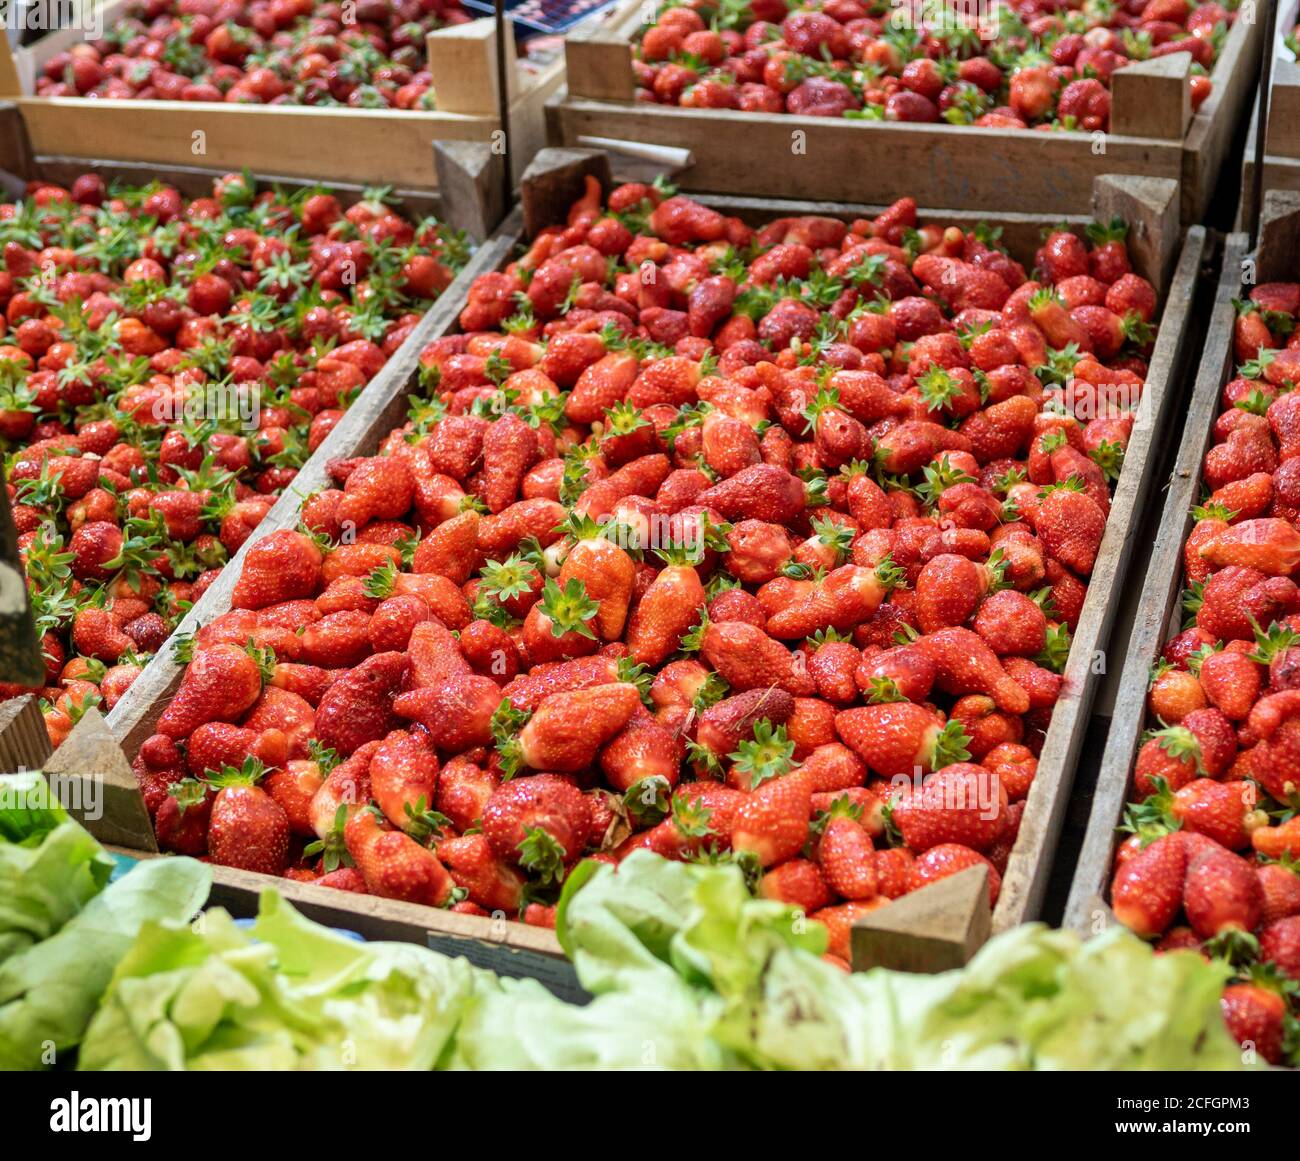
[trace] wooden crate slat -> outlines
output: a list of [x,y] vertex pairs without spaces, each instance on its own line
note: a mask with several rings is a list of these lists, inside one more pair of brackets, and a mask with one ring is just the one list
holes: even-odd
[[1073,880],[1065,914],[1066,926],[1090,935],[1099,923],[1098,900],[1104,897],[1110,881],[1117,831],[1129,790],[1131,773],[1146,721],[1146,698],[1150,671],[1168,637],[1181,624],[1182,547],[1193,522],[1190,510],[1197,501],[1203,460],[1219,410],[1220,390],[1232,370],[1235,309],[1231,299],[1238,294],[1248,239],[1244,234],[1233,234],[1225,245],[1222,269],[1177,460],[1165,496],[1164,509],[1143,586],[1143,598],[1128,645],[1085,838]]

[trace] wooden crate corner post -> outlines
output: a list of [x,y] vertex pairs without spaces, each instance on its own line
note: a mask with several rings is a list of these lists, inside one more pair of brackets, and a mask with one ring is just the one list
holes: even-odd
[[1279,58],[1274,61],[1269,99],[1268,122],[1266,134],[1266,154],[1293,159],[1300,159],[1300,63]]
[[987,867],[974,866],[932,883],[866,915],[854,923],[851,934],[852,966],[855,972],[876,967],[919,973],[934,973],[963,967],[989,938],[992,926]]
[[[496,117],[498,112],[495,21],[491,18],[485,18],[433,31],[426,36],[427,67],[431,77],[437,110],[449,113]],[[518,93],[517,62],[513,37],[507,37],[506,53],[507,98],[513,103]]]
[[1300,192],[1287,190],[1269,190],[1265,195],[1261,211],[1254,274],[1257,283],[1295,279],[1300,273],[1300,262],[1296,259],[1300,251]]
[[433,151],[438,190],[442,197],[441,221],[454,228],[463,231],[479,242],[486,241],[505,215],[502,170],[505,164],[504,157],[490,142],[454,141],[433,141]]
[[1111,77],[1111,132],[1116,135],[1182,141],[1192,118],[1190,81],[1193,59],[1190,53],[1178,52],[1129,65],[1116,71]]
[[158,850],[150,817],[134,773],[119,744],[103,718],[94,707],[90,707],[44,766],[45,774],[63,805],[101,843],[152,852]]
[[632,101],[636,95],[633,68],[633,50],[629,35],[634,30],[627,25],[641,23],[640,10],[648,6],[642,0],[630,0],[599,21],[587,21],[570,31],[565,40],[565,55],[568,92],[570,96],[598,100]]
[[28,694],[0,702],[0,775],[42,769],[51,755],[50,741],[36,695]]
[[1164,296],[1178,251],[1179,239],[1180,190],[1178,181],[1166,178],[1107,174],[1095,179],[1092,197],[1093,215],[1102,224],[1119,217],[1129,224],[1127,246],[1136,271],[1152,283],[1158,295]]
[[565,220],[569,207],[584,194],[587,176],[594,176],[600,181],[603,191],[607,193],[611,184],[611,172],[608,155],[598,150],[566,148],[547,148],[538,152],[522,175],[520,187],[525,233],[530,240],[546,227]]

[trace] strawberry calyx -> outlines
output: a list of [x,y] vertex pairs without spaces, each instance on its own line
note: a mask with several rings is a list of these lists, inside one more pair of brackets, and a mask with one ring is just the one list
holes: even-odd
[[1246,616],[1251,626],[1256,646],[1255,650],[1247,655],[1249,659],[1265,666],[1269,665],[1275,658],[1300,641],[1300,633],[1275,621],[1271,623],[1267,631],[1263,630],[1251,614],[1247,611]]
[[700,714],[724,698],[730,690],[730,685],[722,675],[712,670],[701,684],[692,701],[692,709],[696,714]]
[[786,775],[794,766],[794,743],[788,740],[784,726],[773,727],[770,721],[765,718],[755,721],[752,740],[740,741],[737,751],[727,756],[733,764],[733,770],[748,776],[748,788],[754,790],[765,782]]
[[1043,649],[1033,657],[1035,663],[1056,673],[1062,673],[1067,662],[1072,644],[1072,637],[1068,625],[1063,622],[1047,627]]
[[564,846],[543,827],[525,827],[525,836],[518,845],[519,865],[534,875],[541,886],[562,882],[565,876],[567,852]]
[[645,828],[656,824],[669,815],[671,807],[671,788],[666,779],[658,775],[653,775],[635,781],[623,795],[622,804],[628,816],[635,820],[639,828]]
[[208,769],[200,776],[201,780],[214,789],[222,789],[228,787],[244,787],[255,786],[268,772],[260,759],[249,755],[239,767],[225,765],[219,771]]
[[544,585],[541,603],[542,610],[551,622],[551,632],[554,637],[560,638],[571,632],[596,641],[596,635],[588,623],[598,615],[600,605],[590,597],[582,580],[573,576],[566,583],[563,590],[553,578],[548,578]]
[[182,816],[187,809],[198,805],[203,802],[210,788],[200,779],[191,777],[183,779],[170,785],[167,790],[168,795],[176,801],[178,811]]
[[517,552],[507,557],[504,561],[489,560],[480,571],[481,580],[478,589],[479,594],[504,602],[524,595],[532,591],[539,573],[534,565]]
[[303,854],[307,857],[320,857],[323,869],[327,874],[340,868],[353,866],[354,862],[345,842],[344,833],[350,810],[346,804],[340,804],[336,810],[332,825],[324,837],[316,840],[304,847]]
[[903,694],[893,678],[886,676],[874,676],[869,679],[869,684],[865,692],[867,704],[884,704],[902,702],[908,700]]
[[402,829],[409,835],[426,846],[442,838],[445,831],[452,828],[453,824],[447,816],[429,806],[422,794],[415,803],[406,802],[403,807],[404,813]]
[[1144,741],[1154,740],[1172,758],[1179,761],[1189,758],[1194,760],[1198,776],[1204,776],[1205,772],[1200,743],[1191,730],[1183,725],[1166,726],[1149,732]]
[[971,738],[966,732],[960,722],[954,719],[947,722],[935,734],[929,748],[929,763],[932,770],[938,770],[955,763],[968,761],[971,755],[968,748]]

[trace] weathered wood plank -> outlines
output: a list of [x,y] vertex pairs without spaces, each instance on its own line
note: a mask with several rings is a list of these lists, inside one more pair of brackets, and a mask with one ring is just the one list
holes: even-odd
[[1168,637],[1181,622],[1182,548],[1192,523],[1191,510],[1198,497],[1202,463],[1219,410],[1220,388],[1231,373],[1235,311],[1231,299],[1239,293],[1247,241],[1245,234],[1230,235],[1224,250],[1223,265],[1176,464],[1166,491],[1163,513],[1143,585],[1144,598],[1128,646],[1089,821],[1066,908],[1065,925],[1086,934],[1092,934],[1100,921],[1097,901],[1106,897],[1116,845],[1116,832],[1129,791],[1132,768],[1146,722],[1146,698],[1150,670]]

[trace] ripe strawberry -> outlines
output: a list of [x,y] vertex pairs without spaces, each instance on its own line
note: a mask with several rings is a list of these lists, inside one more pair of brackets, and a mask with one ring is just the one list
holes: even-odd
[[876,862],[876,854],[869,834],[853,817],[832,815],[827,821],[818,844],[817,859],[827,883],[835,893],[846,899],[857,900],[871,899],[877,895],[879,884]]
[[278,530],[253,543],[245,556],[243,568],[231,594],[232,608],[260,609],[284,601],[315,596],[320,583],[322,559],[320,551],[310,537],[290,530]]
[[679,647],[682,637],[699,620],[700,610],[706,605],[706,595],[698,573],[684,558],[670,551],[666,558],[667,562],[638,602],[628,622],[626,636],[630,657],[638,664],[657,666]]
[[1117,919],[1140,936],[1151,937],[1163,934],[1173,922],[1182,907],[1183,889],[1188,867],[1188,852],[1183,833],[1176,832],[1156,840],[1117,868],[1111,887],[1111,905]]
[[998,708],[1012,714],[1023,714],[1029,710],[1029,697],[1023,688],[1006,673],[993,652],[978,634],[963,628],[947,628],[919,637],[916,642],[934,664],[936,673],[935,683],[938,688],[955,695],[982,693],[992,697]]
[[761,897],[774,900],[796,908],[807,915],[819,910],[832,902],[834,897],[817,863],[805,858],[792,858],[773,867],[762,875],[758,884],[758,893]]
[[600,765],[611,787],[620,792],[626,792],[648,779],[660,779],[670,790],[677,784],[683,752],[683,744],[675,733],[655,719],[634,714],[619,733],[610,740],[600,754]]
[[752,851],[763,867],[770,867],[794,857],[802,848],[807,838],[809,817],[811,808],[809,781],[800,769],[765,782],[746,796],[736,812],[731,831],[731,844],[736,851]]
[[437,786],[439,768],[436,754],[428,742],[403,730],[395,730],[383,739],[370,762],[369,775],[373,797],[380,809],[391,824],[422,840],[437,822],[432,813]]
[[726,698],[709,707],[700,717],[696,732],[697,744],[719,760],[735,751],[741,742],[752,737],[756,723],[764,718],[774,727],[785,725],[795,713],[795,700],[791,695],[777,688],[747,691]]
[[447,904],[452,897],[455,885],[450,875],[432,852],[402,831],[392,829],[376,810],[365,808],[355,811],[347,821],[344,832],[347,850],[363,878],[368,892],[381,897],[438,907]]
[[257,783],[264,774],[264,767],[255,759],[249,759],[240,768],[226,767],[204,780],[217,791],[211,807],[208,831],[208,851],[213,861],[219,864],[278,876],[287,865],[290,830],[288,819],[283,810]]
[[200,652],[187,668],[176,693],[160,717],[157,726],[159,732],[176,739],[186,738],[198,725],[212,721],[231,721],[238,718],[253,705],[261,692],[263,676],[258,664],[245,650],[231,644],[216,644]]
[[1278,920],[1300,914],[1300,873],[1296,872],[1294,860],[1289,858],[1285,863],[1267,863],[1256,866],[1256,875],[1259,880],[1263,901],[1261,925],[1266,927]]
[[580,582],[589,598],[598,605],[594,626],[601,641],[616,641],[622,635],[635,582],[636,568],[631,558],[624,549],[601,536],[599,528],[589,519],[576,517],[572,522],[577,541],[566,556],[557,579],[558,586],[564,590],[573,579]]
[[1046,489],[1035,519],[1035,528],[1047,551],[1076,574],[1086,576],[1091,573],[1105,530],[1106,517],[1095,501],[1083,491],[1064,485]]
[[983,866],[987,869],[990,906],[994,906],[1000,893],[1001,875],[986,856],[959,843],[943,843],[927,850],[917,858],[910,868],[908,891],[917,890],[929,884],[976,866]]
[[1274,1065],[1283,1064],[1285,1032],[1288,1021],[1287,1000],[1278,988],[1255,982],[1232,984],[1224,990],[1220,1002],[1224,1020],[1230,1033],[1243,1047],[1252,1047],[1265,1062]]
[[281,768],[270,769],[262,786],[284,812],[292,835],[310,838],[316,837],[312,807],[313,800],[325,780],[318,761],[302,759],[289,761]]
[[483,485],[483,496],[490,512],[496,515],[508,507],[516,498],[520,484],[526,472],[538,458],[539,450],[537,433],[517,415],[507,412],[490,425],[484,434],[483,447],[484,464]]
[[1251,845],[1257,853],[1268,858],[1281,859],[1285,857],[1300,858],[1300,814],[1277,826],[1263,826],[1251,832]]
[[966,744],[969,739],[958,723],[944,723],[939,714],[923,706],[901,701],[856,708],[840,712],[835,716],[835,728],[841,739],[856,752],[872,771],[884,777],[911,776],[917,771],[928,772],[969,758]]
[[315,731],[319,743],[346,758],[368,742],[380,740],[398,724],[393,709],[393,701],[408,667],[405,654],[390,652],[373,655],[334,682],[322,697],[316,712]]
[[1226,932],[1251,933],[1258,925],[1262,911],[1262,891],[1251,864],[1239,856],[1217,846],[1210,846],[1190,854],[1183,894],[1183,905],[1192,929],[1203,939],[1211,939]]
[[545,883],[561,881],[567,870],[579,857],[589,838],[591,825],[590,807],[581,792],[567,779],[550,774],[508,780],[495,790],[483,810],[483,833],[497,857],[519,865]]
[[1300,980],[1300,916],[1290,916],[1270,923],[1259,931],[1259,959],[1263,962],[1273,964],[1291,980]]
[[470,900],[489,911],[501,911],[512,917],[519,913],[526,881],[510,864],[497,857],[485,835],[477,833],[443,840],[437,847],[437,857],[448,869],[457,886],[465,890]]
[[184,779],[169,785],[158,806],[154,821],[155,835],[160,849],[178,854],[200,857],[208,853],[208,827],[214,795],[206,785],[197,779]]
[[701,493],[696,502],[715,511],[728,520],[755,519],[777,524],[788,524],[804,510],[805,490],[803,481],[785,470],[770,464],[760,463],[744,469]]
[[928,776],[919,788],[906,788],[894,798],[890,816],[910,850],[920,852],[944,843],[957,843],[981,851],[987,849],[999,836],[1003,828],[1007,805],[1006,791],[987,769],[969,763],[959,762],[947,766]]
[[489,678],[471,674],[458,674],[398,695],[393,702],[393,710],[398,716],[422,723],[435,746],[447,752],[456,753],[492,743],[492,718],[502,699],[501,688]]
[[706,619],[700,639],[700,655],[737,692],[776,684],[796,696],[809,696],[815,691],[815,683],[801,659],[758,628],[745,622],[733,621],[714,622]]
[[532,769],[574,772],[591,765],[602,746],[620,732],[641,704],[637,686],[624,682],[616,682],[586,689],[555,693],[545,697],[519,734],[517,741],[517,760]]

